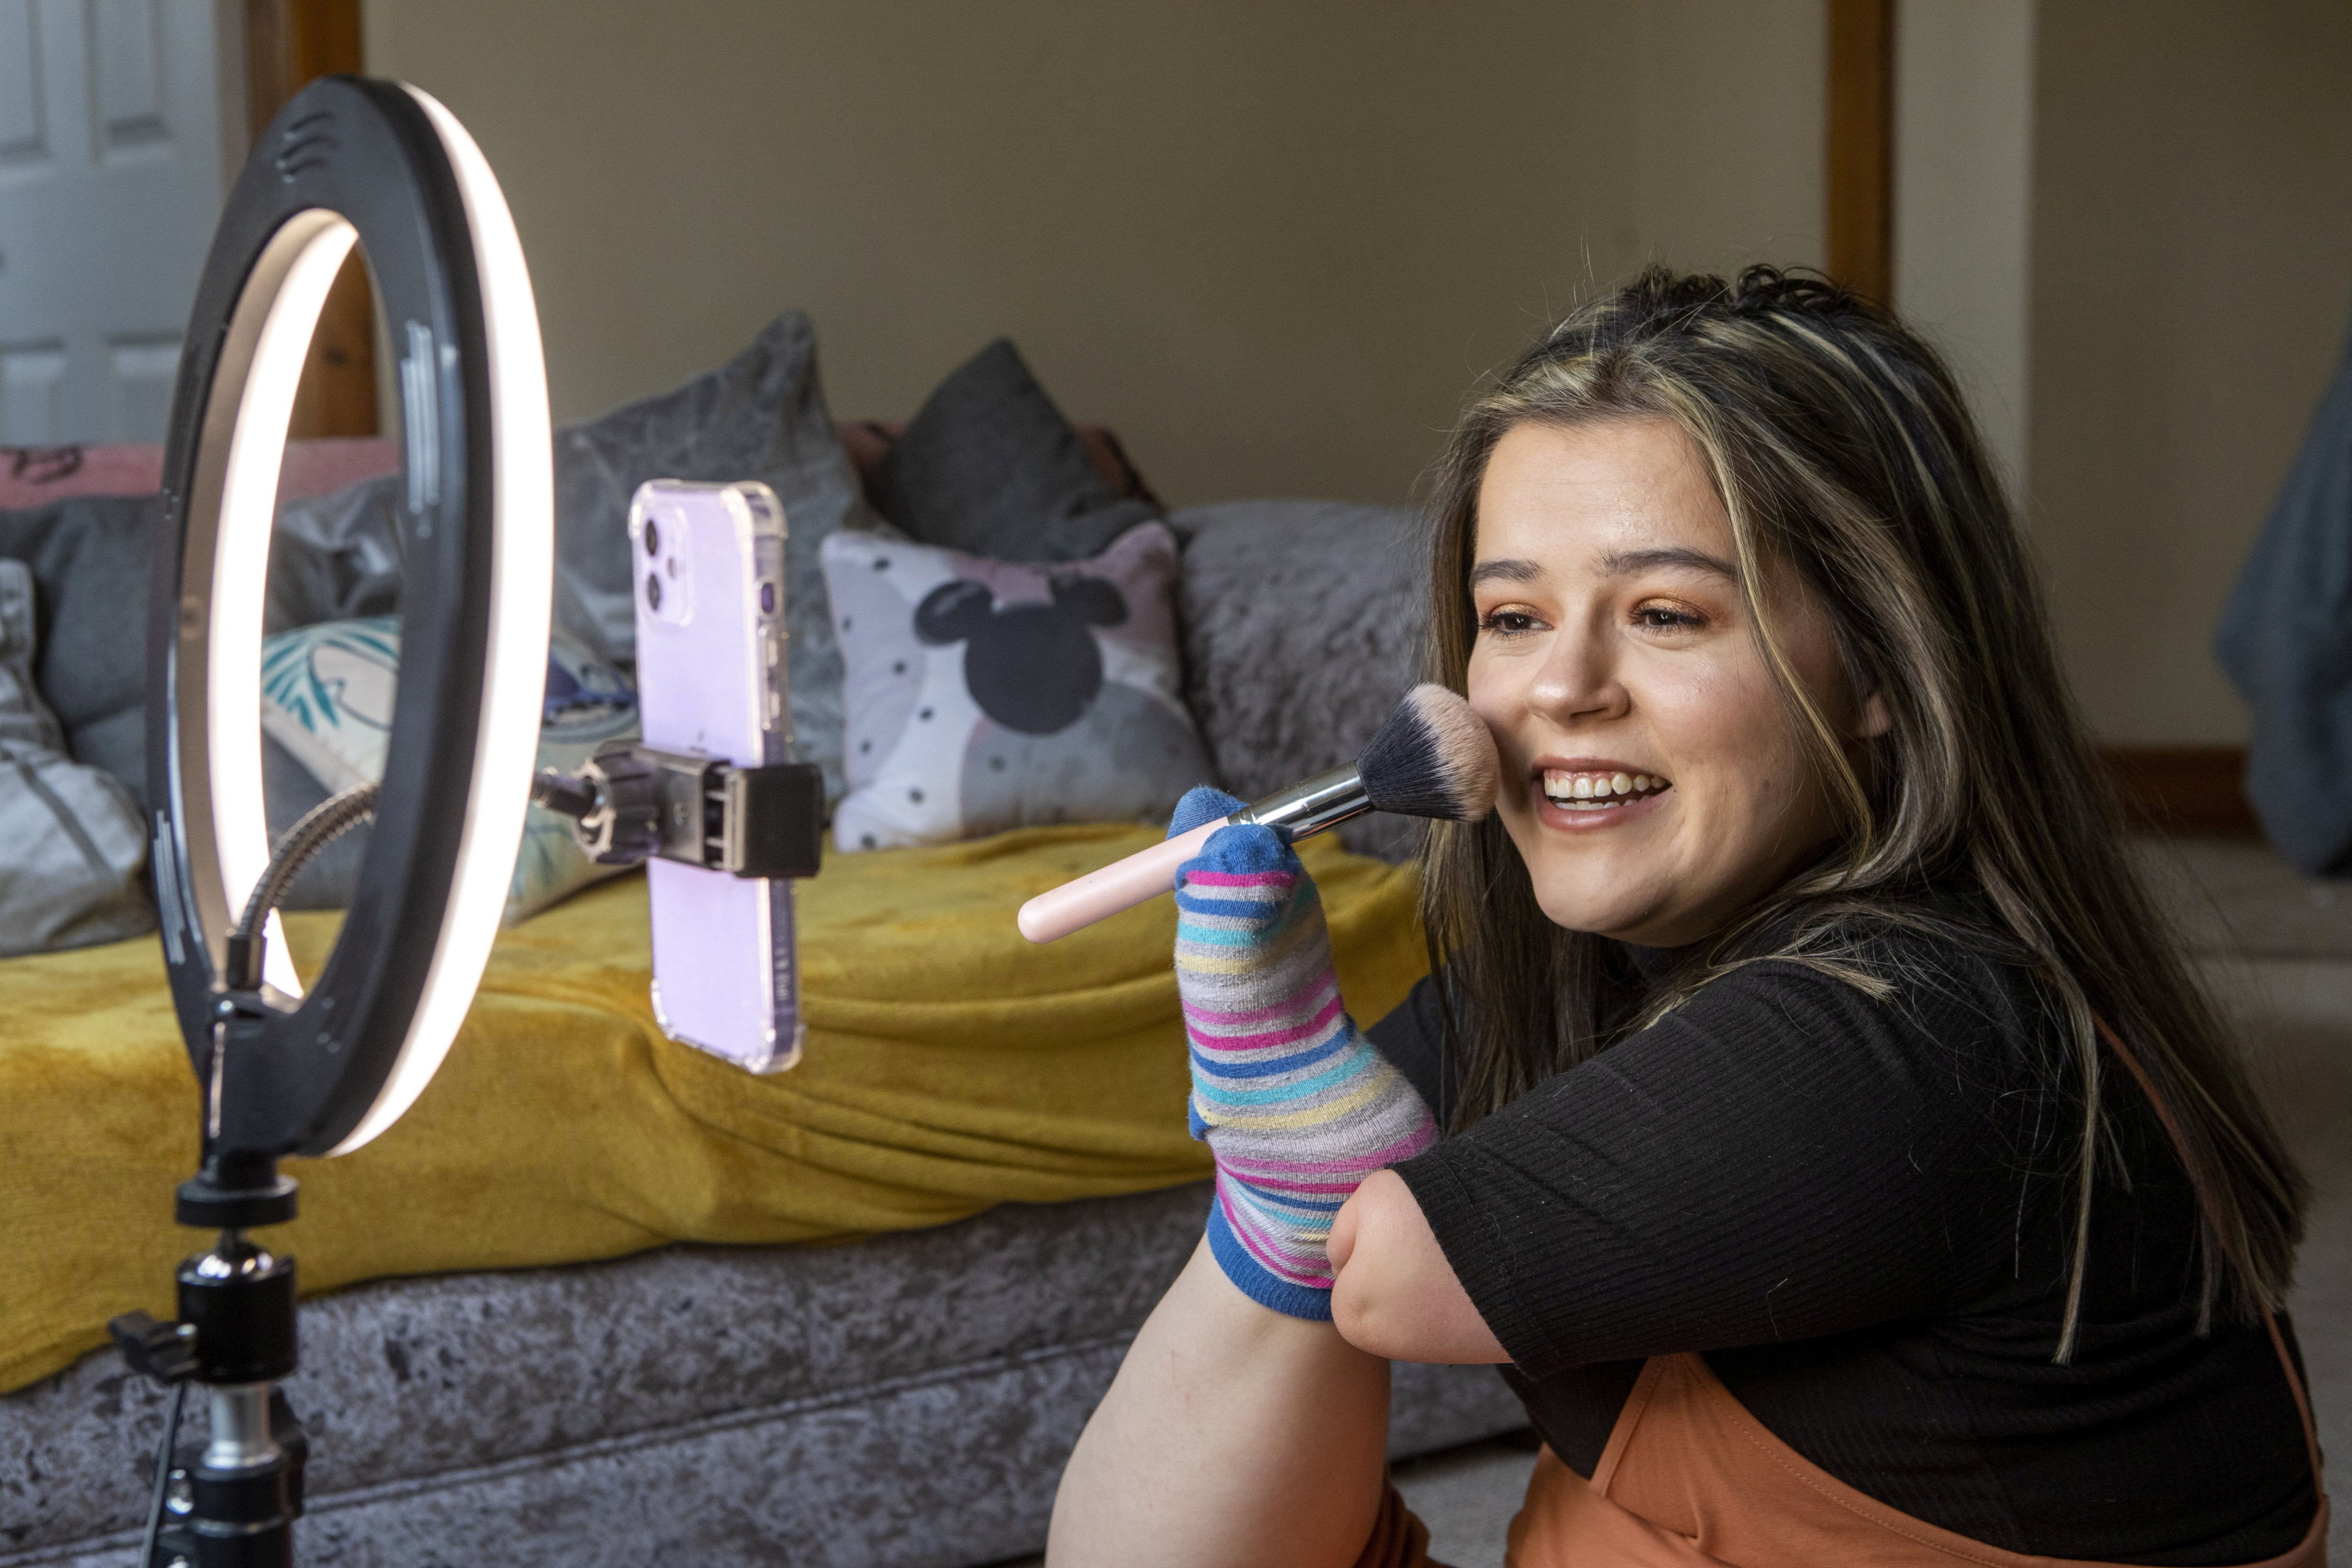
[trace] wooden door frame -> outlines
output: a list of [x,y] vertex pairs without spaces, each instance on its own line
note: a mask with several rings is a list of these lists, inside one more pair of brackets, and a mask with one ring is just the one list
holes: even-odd
[[[359,72],[363,67],[361,0],[243,0],[248,125],[257,142],[280,109],[302,86],[320,76]],[[373,300],[362,259],[355,250],[331,289],[310,345],[289,432],[291,437],[368,437],[379,434]]]
[[[1895,301],[1894,248],[1896,0],[1827,0],[1827,45],[1825,184],[1827,273],[1855,292],[1891,307]],[[2221,746],[2107,746],[2100,749],[2130,826],[2137,830],[2197,835],[2249,835],[2258,829],[2243,792],[2244,749]]]
[[1894,304],[1894,180],[1895,0],[1828,0],[1827,137],[1825,163],[1826,234],[1829,275],[1856,292],[1885,304]]

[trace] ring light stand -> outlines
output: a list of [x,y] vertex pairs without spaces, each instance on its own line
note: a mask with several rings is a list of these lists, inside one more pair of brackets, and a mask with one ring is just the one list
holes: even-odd
[[[131,1314],[112,1327],[133,1367],[181,1386],[158,1470],[148,1568],[291,1563],[305,1441],[276,1384],[296,1367],[294,1262],[252,1244],[243,1232],[295,1216],[295,1184],[277,1172],[280,1157],[346,1154],[388,1129],[430,1081],[466,1013],[498,927],[526,811],[546,667],[551,556],[551,433],[535,309],[519,241],[494,175],[462,125],[429,96],[394,83],[341,76],[307,86],[270,125],[229,195],[198,293],[175,391],[151,581],[147,746],[155,885],[169,984],[201,1092],[202,1169],[177,1191],[178,1222],[220,1233],[214,1247],[180,1265],[176,1323]],[[307,347],[328,288],[355,243],[364,249],[397,359],[404,455],[402,670],[372,838],[339,942],[306,994],[266,905],[287,868],[272,868],[261,775],[260,654],[268,548],[285,437]],[[212,1438],[200,1456],[170,1453],[186,1384],[208,1392]]]

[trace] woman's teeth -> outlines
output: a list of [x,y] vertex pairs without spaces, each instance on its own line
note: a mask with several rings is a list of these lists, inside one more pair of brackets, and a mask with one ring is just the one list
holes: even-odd
[[1643,773],[1572,772],[1565,770],[1545,770],[1541,785],[1548,800],[1562,808],[1590,810],[1612,808],[1651,796],[1669,787],[1669,780]]

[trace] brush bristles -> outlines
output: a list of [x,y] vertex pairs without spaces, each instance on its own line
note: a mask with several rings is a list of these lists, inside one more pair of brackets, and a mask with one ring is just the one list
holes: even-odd
[[1490,731],[1464,698],[1434,683],[1414,687],[1361,753],[1357,765],[1368,800],[1376,810],[1411,816],[1462,821],[1480,821],[1493,810],[1499,780],[1499,761]]

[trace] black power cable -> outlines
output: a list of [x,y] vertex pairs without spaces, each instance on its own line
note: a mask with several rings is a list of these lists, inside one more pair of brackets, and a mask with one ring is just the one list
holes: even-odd
[[155,1459],[153,1486],[151,1505],[139,1561],[140,1568],[148,1568],[153,1562],[166,1501],[168,1484],[188,1385],[182,1382],[174,1385],[165,1426]]

